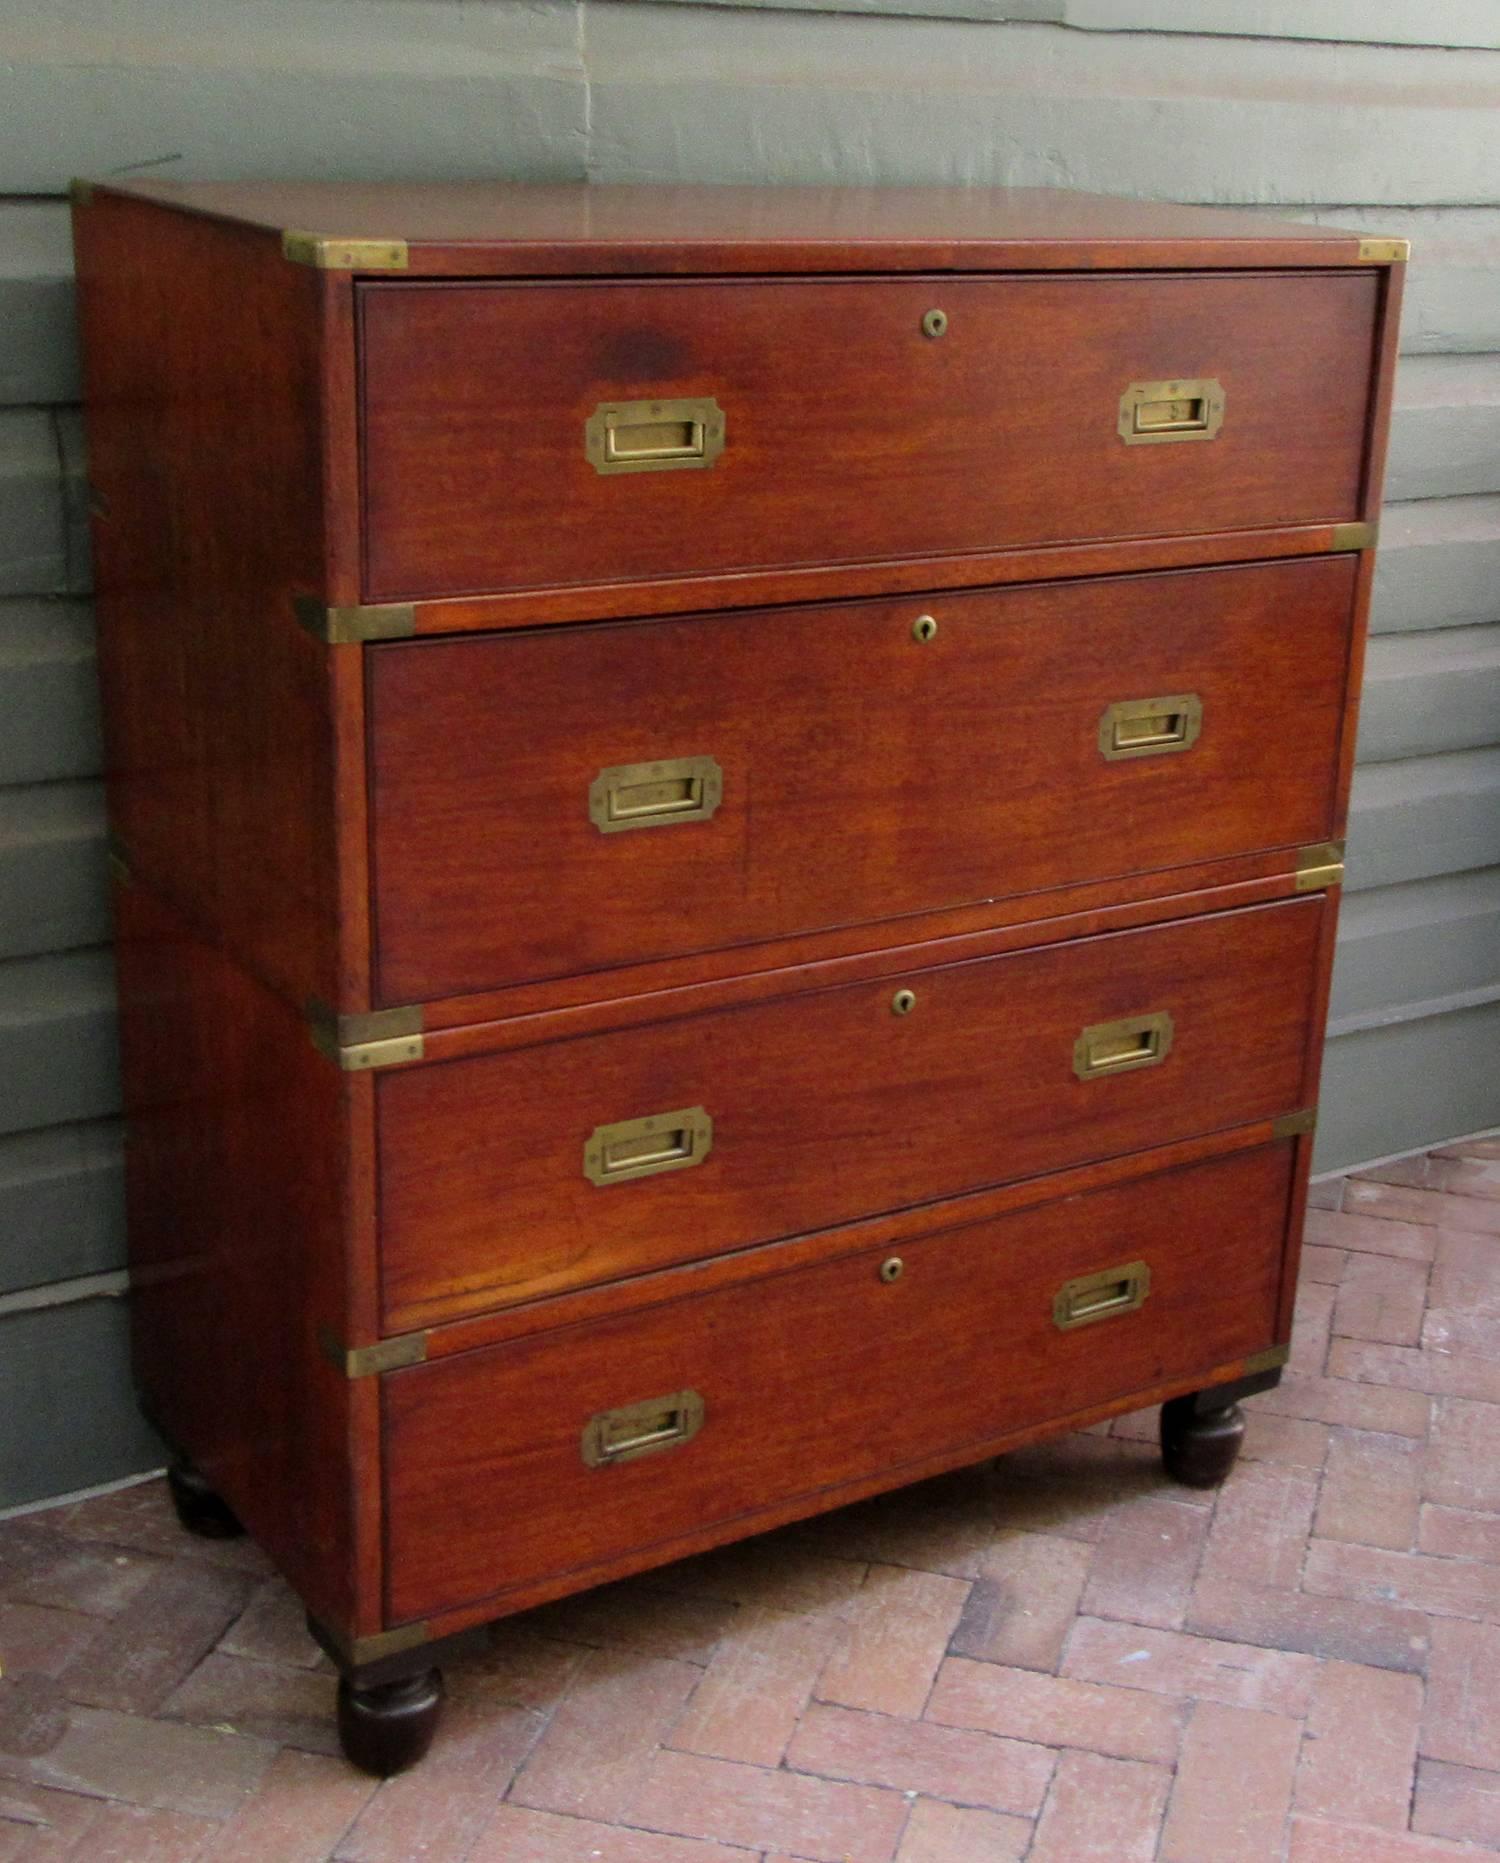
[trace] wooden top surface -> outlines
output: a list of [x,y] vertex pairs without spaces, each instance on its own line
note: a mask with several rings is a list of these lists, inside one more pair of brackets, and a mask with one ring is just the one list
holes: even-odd
[[344,270],[395,270],[452,275],[906,271],[1115,267],[1336,265],[1360,262],[1360,235],[1348,231],[1279,222],[1248,211],[1209,209],[1048,189],[689,186],[499,183],[404,184],[301,182],[180,183],[100,183],[97,188],[272,232],[307,234],[336,246],[363,240],[404,250],[405,265],[316,249],[306,261]]

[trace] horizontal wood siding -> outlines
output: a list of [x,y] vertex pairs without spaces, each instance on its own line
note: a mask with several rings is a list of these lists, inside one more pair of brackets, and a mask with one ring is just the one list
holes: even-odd
[[140,1416],[131,1389],[123,1299],[90,1297],[27,1311],[0,1311],[0,1406],[8,1421],[0,1436],[0,1497],[13,1504],[46,1495],[64,1493],[148,1468],[161,1460],[161,1449]]
[[1447,0],[1440,10],[1422,0],[663,0],[671,4],[698,4],[860,14],[906,15],[1010,23],[1050,23],[1103,32],[1184,33],[1454,47],[1500,47],[1500,32],[1490,0]]
[[158,1451],[136,1421],[127,1390],[122,1302],[98,1291],[123,1262],[104,840],[65,186],[72,173],[156,167],[171,175],[332,175],[1052,184],[1245,207],[1410,238],[1414,245],[1363,723],[1318,1155],[1326,1168],[1500,1123],[1500,507],[1500,32],[1489,0],[1418,6],[1417,0],[871,0],[637,4],[618,0],[276,0],[251,8],[232,0],[126,0],[106,13],[23,0],[0,19],[0,741],[0,1408],[25,1420],[0,1461],[0,1506],[144,1467]]

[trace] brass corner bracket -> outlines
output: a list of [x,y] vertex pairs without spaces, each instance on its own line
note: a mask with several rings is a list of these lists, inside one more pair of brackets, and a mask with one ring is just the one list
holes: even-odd
[[319,1348],[325,1358],[347,1378],[352,1380],[420,1364],[426,1361],[428,1335],[425,1331],[386,1338],[366,1347],[345,1348],[328,1328],[319,1327],[318,1332]]
[[1375,547],[1378,536],[1378,526],[1373,523],[1356,521],[1336,523],[1332,527],[1332,550],[1342,552],[1353,552]]
[[428,1622],[421,1621],[365,1636],[356,1636],[310,1620],[309,1625],[317,1640],[336,1661],[351,1667],[361,1667],[415,1649],[436,1640]]
[[1271,1347],[1248,1357],[1243,1362],[1242,1376],[1252,1376],[1258,1373],[1280,1368],[1286,1365],[1289,1359],[1290,1346],[1284,1344]]
[[299,229],[288,229],[282,233],[282,252],[289,261],[322,270],[353,271],[406,271],[409,267],[409,252],[406,240],[325,236]]
[[424,1052],[423,1011],[420,1005],[339,1016],[324,1004],[314,1001],[307,1005],[306,1014],[313,1046],[345,1071],[364,1071],[423,1059]]
[[1403,238],[1387,238],[1374,237],[1359,239],[1358,260],[1364,263],[1403,263],[1409,260],[1410,252],[1410,241]]
[[1344,845],[1341,841],[1305,847],[1297,852],[1295,887],[1298,892],[1313,891],[1341,884],[1344,876]]
[[1314,1106],[1278,1116],[1271,1121],[1272,1139],[1277,1140],[1311,1134],[1316,1127],[1317,1112]]
[[298,624],[315,639],[327,644],[358,644],[370,641],[410,638],[416,631],[415,607],[409,603],[340,606],[329,606],[315,596],[297,595],[293,597],[293,608]]

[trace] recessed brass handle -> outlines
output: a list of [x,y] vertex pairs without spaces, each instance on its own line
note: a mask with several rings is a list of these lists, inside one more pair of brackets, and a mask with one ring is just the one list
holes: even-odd
[[1085,1027],[1074,1044],[1073,1069],[1080,1080],[1089,1080],[1159,1064],[1168,1056],[1174,1036],[1173,1020],[1169,1012],[1153,1012],[1112,1022]]
[[1217,436],[1223,423],[1226,398],[1223,386],[1217,379],[1205,378],[1131,383],[1120,398],[1117,429],[1124,442],[1131,445],[1210,440]]
[[712,467],[724,448],[727,418],[715,398],[600,403],[586,422],[585,455],[598,474],[610,474]]
[[1194,746],[1201,732],[1203,709],[1201,698],[1195,692],[1118,702],[1107,707],[1101,717],[1098,730],[1099,753],[1107,760],[1124,760],[1184,751]]
[[670,1449],[691,1440],[701,1428],[705,1413],[705,1402],[699,1393],[690,1389],[594,1415],[584,1427],[581,1440],[582,1461],[590,1467],[611,1466]]
[[700,1106],[642,1117],[595,1128],[584,1147],[583,1174],[593,1184],[603,1187],[702,1164],[712,1148],[713,1118]]
[[1054,1324],[1061,1330],[1069,1330],[1138,1310],[1149,1295],[1151,1282],[1150,1269],[1144,1261],[1137,1260],[1118,1267],[1073,1279],[1065,1283],[1053,1299]]
[[602,768],[588,790],[588,816],[602,834],[710,820],[723,800],[724,773],[714,757],[706,756]]

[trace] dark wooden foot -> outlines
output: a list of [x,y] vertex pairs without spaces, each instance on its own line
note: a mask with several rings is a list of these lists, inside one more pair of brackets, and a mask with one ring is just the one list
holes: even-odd
[[443,1693],[441,1671],[431,1667],[417,1675],[361,1689],[344,1677],[339,1683],[337,1710],[338,1728],[343,1751],[352,1764],[377,1777],[386,1777],[417,1764],[429,1749],[438,1723]]
[[1162,1404],[1160,1434],[1163,1463],[1168,1474],[1182,1484],[1197,1488],[1215,1487],[1225,1479],[1236,1461],[1245,1433],[1245,1416],[1239,1404],[1231,1400],[1214,1406],[1215,1391],[1189,1393]]
[[180,1461],[168,1468],[167,1478],[170,1494],[180,1523],[189,1532],[197,1536],[212,1539],[229,1539],[242,1536],[245,1530],[234,1512],[191,1464]]

